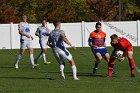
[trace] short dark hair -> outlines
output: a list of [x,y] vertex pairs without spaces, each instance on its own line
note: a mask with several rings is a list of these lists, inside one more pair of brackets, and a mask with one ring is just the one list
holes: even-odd
[[53,24],[55,27],[62,21],[59,20],[53,20]]
[[97,22],[95,26],[95,27],[102,26],[100,22]]
[[41,19],[41,23],[45,20],[46,22],[46,19]]
[[109,37],[112,39],[115,39],[119,37],[115,34],[113,34]]
[[24,16],[28,17],[27,16],[26,14],[22,14],[22,18]]

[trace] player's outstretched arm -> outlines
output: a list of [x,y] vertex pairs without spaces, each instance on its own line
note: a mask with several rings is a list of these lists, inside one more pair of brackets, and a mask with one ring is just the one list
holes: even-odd
[[76,47],[72,45],[68,39],[67,40],[66,36],[62,36],[63,39],[65,43],[72,47],[75,51],[76,49]]

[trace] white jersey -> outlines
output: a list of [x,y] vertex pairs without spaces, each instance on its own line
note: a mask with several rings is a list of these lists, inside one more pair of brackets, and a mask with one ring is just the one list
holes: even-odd
[[[28,23],[26,22],[20,22],[18,26],[18,30],[20,30],[29,35],[30,35],[30,28]],[[20,39],[23,40],[33,40],[30,38],[25,37],[27,36],[21,35]]]
[[49,40],[49,42],[53,43],[52,44],[52,49],[55,56],[58,62],[61,64],[63,63],[63,59],[67,59],[69,62],[72,58],[72,56],[69,51],[65,48],[63,38],[62,40],[62,36],[65,36],[65,32],[63,30],[55,29],[50,33]]
[[40,37],[40,40],[44,40],[43,41],[48,39],[48,37],[50,33],[50,30],[46,27],[40,26],[37,28],[36,35],[37,33]]
[[53,49],[54,48],[59,47],[57,48],[64,49],[65,48],[63,38],[62,40],[62,36],[65,36],[65,32],[63,30],[55,29],[50,33],[49,40],[50,41],[51,41]]

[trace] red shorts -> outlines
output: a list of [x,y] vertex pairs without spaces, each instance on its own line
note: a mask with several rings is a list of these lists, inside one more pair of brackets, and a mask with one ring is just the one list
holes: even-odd
[[129,46],[128,46],[126,50],[122,52],[125,52],[123,53],[123,57],[126,57],[128,53],[128,51],[131,52],[133,52],[133,46],[131,45]]
[[128,47],[127,50],[128,51],[132,51],[133,53],[133,46],[132,45]]

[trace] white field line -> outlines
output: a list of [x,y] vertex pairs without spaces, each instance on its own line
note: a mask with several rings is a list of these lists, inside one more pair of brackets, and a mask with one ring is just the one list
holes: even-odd
[[140,70],[135,64],[135,68],[136,70],[140,75]]

